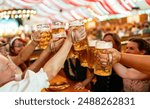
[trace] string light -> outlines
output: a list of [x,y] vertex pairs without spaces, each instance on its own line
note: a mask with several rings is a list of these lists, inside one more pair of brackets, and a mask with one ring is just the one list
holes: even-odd
[[36,14],[36,11],[31,9],[9,9],[11,10],[6,10],[0,11],[0,18],[8,19],[11,18],[27,18],[32,16]]

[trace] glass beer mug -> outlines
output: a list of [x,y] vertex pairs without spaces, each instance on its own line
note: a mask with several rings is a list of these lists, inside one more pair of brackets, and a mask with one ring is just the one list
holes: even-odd
[[51,29],[52,27],[52,38],[55,40],[62,38],[66,38],[67,36],[65,30],[65,23],[61,22],[53,22],[52,25]]
[[101,54],[103,50],[105,50],[109,48],[112,48],[112,42],[98,41],[96,42],[95,53],[95,57],[94,70],[94,74],[102,76],[110,76],[112,71],[112,67],[111,63],[107,62],[106,65],[100,63],[100,58],[99,54]]
[[68,57],[71,58],[79,58],[79,53],[78,52],[74,50],[73,46],[72,46],[69,52]]
[[81,30],[82,28],[85,29],[84,23],[83,20],[75,20],[77,21],[73,21],[69,23],[69,28],[73,30],[72,33],[73,46],[74,50],[78,52],[79,56],[79,59],[82,66],[87,67],[88,66],[87,59],[87,48],[88,44],[87,43],[87,39],[86,35],[79,35],[78,33],[78,37],[75,32],[77,32]]
[[[87,45],[87,40],[86,36],[78,36],[80,37],[75,36],[75,34],[76,33],[72,32],[72,36],[73,44],[75,51],[80,51],[86,49],[88,44]],[[84,28],[85,30],[84,23],[82,20],[75,20],[77,21],[73,21],[69,23],[69,28],[70,28],[74,31],[80,31],[81,28]]]
[[97,40],[89,40],[88,43],[88,51],[87,49],[88,53],[87,56],[88,68],[94,69],[94,63],[95,59],[94,61],[95,57],[95,48]]
[[35,28],[33,28],[35,32],[39,33],[36,35],[40,35],[37,37],[40,37],[39,48],[44,49],[46,48],[49,42],[52,38],[50,30],[50,28],[49,24],[39,24],[35,26],[33,27]]

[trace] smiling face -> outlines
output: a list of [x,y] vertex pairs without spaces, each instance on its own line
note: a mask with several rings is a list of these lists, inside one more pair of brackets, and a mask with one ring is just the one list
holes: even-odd
[[138,43],[130,41],[129,41],[126,46],[126,53],[135,54],[144,54],[144,51],[142,49],[140,52],[138,45],[139,47]]
[[14,44],[13,45],[14,48],[13,49],[15,53],[15,54],[19,54],[19,53],[25,46],[25,45],[22,41],[18,40],[15,40]]

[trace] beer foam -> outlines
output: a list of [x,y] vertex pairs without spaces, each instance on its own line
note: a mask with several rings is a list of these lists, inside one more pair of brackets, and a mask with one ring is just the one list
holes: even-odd
[[50,26],[47,24],[40,24],[38,25],[37,26],[37,30],[44,31],[50,31]]
[[64,38],[62,37],[66,38],[67,37],[66,32],[59,32],[61,33],[53,34],[52,35],[53,39],[58,38]]
[[95,47],[96,45],[97,40],[88,40],[88,45],[91,47]]
[[80,20],[75,20],[77,21],[73,21],[69,23],[69,26],[80,26],[84,25],[84,22]]
[[65,23],[61,22],[53,22],[52,25],[52,29],[65,28],[66,24],[65,26]]
[[97,41],[96,44],[96,48],[99,49],[105,49],[112,48],[112,42],[99,41]]
[[65,28],[65,25],[52,25],[52,29]]

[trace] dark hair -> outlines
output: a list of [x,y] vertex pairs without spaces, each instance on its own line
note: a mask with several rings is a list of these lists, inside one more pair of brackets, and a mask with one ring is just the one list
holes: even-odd
[[12,56],[16,56],[17,55],[14,51],[14,44],[16,40],[18,40],[25,44],[26,44],[26,41],[25,41],[19,37],[15,37],[11,39],[9,43],[9,54]]
[[121,49],[121,40],[119,36],[115,33],[106,33],[103,38],[103,40],[106,36],[110,35],[113,39],[115,43],[117,46],[117,50],[120,51]]
[[133,37],[135,38],[130,38],[129,41],[134,42],[138,44],[138,48],[141,52],[141,50],[145,50],[145,53],[143,54],[148,55],[150,54],[150,44],[148,43],[149,42],[141,38],[137,38]]

